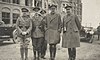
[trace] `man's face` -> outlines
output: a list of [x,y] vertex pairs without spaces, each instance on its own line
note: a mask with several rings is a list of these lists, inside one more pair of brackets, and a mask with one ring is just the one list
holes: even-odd
[[39,10],[40,9],[35,9],[35,12],[38,12]]
[[28,16],[29,14],[29,12],[23,12],[23,16]]
[[36,11],[35,16],[37,19],[39,16],[39,15]]
[[51,7],[51,12],[55,12],[56,8],[55,7]]
[[67,14],[70,14],[72,12],[72,8],[67,8],[66,10]]

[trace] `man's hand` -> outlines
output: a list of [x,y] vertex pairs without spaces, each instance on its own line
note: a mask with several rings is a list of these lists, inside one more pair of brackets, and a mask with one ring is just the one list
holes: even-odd
[[26,35],[27,33],[26,32],[22,32],[22,35]]

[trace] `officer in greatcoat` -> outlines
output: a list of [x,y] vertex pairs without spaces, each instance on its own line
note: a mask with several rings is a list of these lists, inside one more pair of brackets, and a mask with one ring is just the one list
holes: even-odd
[[63,18],[63,34],[62,47],[64,48],[68,48],[69,60],[75,60],[76,56],[76,47],[80,47],[80,39],[79,30],[81,29],[81,25],[77,16],[73,14],[72,13],[72,6],[71,5],[67,5],[65,8],[67,13],[66,14]]
[[41,52],[42,46],[44,39],[44,30],[45,32],[43,25],[45,24],[42,24],[42,17],[41,17],[39,12],[40,10],[40,8],[39,7],[35,7],[34,6],[33,11],[35,11],[35,14],[32,18],[32,37],[31,35],[32,39],[32,42],[34,55],[34,60],[36,60],[36,57],[37,55],[37,59],[40,60],[41,58]]
[[[41,52],[41,58],[46,59],[45,57],[47,48],[47,41],[45,39],[44,37],[44,39]],[[40,12],[41,13],[42,21],[45,25],[44,19],[45,21],[46,12],[47,11],[42,9]],[[44,33],[45,35],[45,32]]]
[[51,4],[53,5],[49,6],[51,12],[50,13],[46,15],[45,20],[46,24],[45,35],[45,40],[46,38],[48,45],[49,43],[50,48],[49,46],[50,52],[50,60],[55,60],[56,52],[56,45],[60,42],[60,38],[61,26],[61,18],[60,14],[56,13],[57,5]]
[[29,10],[25,8],[20,9],[22,10],[23,15],[19,17],[18,18],[16,23],[17,35],[20,42],[20,47],[21,59],[24,60],[24,53],[25,55],[25,60],[28,60],[28,47],[30,40],[31,34],[32,24],[29,14]]

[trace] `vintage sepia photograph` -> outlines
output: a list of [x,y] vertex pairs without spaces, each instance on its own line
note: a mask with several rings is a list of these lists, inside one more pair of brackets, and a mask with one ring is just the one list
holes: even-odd
[[100,0],[0,0],[0,60],[100,60]]

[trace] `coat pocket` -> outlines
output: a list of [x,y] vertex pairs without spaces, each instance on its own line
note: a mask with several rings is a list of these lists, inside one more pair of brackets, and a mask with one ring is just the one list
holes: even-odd
[[77,33],[78,31],[79,33],[78,29],[73,29],[73,31]]

